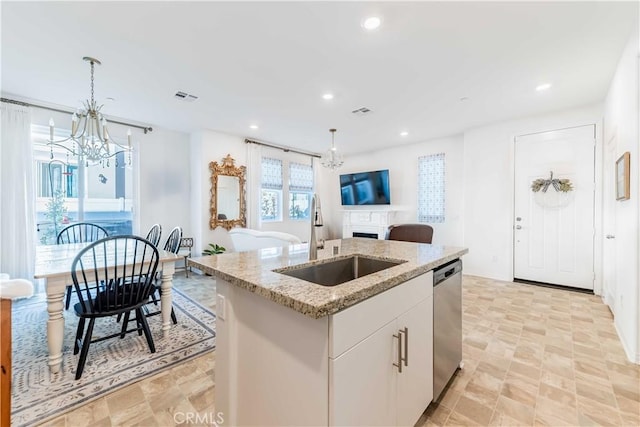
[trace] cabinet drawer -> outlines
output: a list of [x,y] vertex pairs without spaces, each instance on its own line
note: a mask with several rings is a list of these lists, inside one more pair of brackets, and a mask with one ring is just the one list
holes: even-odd
[[425,299],[433,293],[433,273],[430,271],[368,299],[354,306],[337,313],[329,317],[329,358],[335,358],[367,337],[380,328]]

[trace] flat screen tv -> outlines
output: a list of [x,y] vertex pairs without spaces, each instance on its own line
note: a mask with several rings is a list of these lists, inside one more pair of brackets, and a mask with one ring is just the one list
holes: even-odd
[[347,174],[340,175],[340,181],[342,205],[390,205],[389,170],[381,170],[375,171]]

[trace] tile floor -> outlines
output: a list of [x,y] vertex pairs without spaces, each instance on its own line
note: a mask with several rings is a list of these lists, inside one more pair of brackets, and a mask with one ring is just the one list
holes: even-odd
[[463,283],[463,353],[464,367],[451,382],[444,396],[426,410],[417,425],[545,425],[549,426],[588,425],[640,426],[640,367],[628,362],[614,328],[612,314],[598,296],[530,285],[503,282],[465,275]]
[[[628,362],[613,327],[612,316],[599,297],[580,293],[465,276],[463,280],[463,351],[464,367],[454,378],[440,400],[430,405],[418,422],[418,426],[471,425],[546,425],[550,426],[597,425],[640,426],[640,366]],[[191,413],[207,416],[214,414],[214,354],[209,354],[127,387],[44,424],[48,426],[140,426],[209,425],[214,423],[186,424],[184,414]],[[176,286],[191,296],[215,309],[215,283],[209,277],[194,275],[187,280],[182,273],[177,273]]]

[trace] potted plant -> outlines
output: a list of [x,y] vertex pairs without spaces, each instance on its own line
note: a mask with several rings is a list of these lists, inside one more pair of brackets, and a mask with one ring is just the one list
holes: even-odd
[[203,251],[201,255],[212,255],[221,254],[225,252],[226,248],[216,244],[210,243],[208,248]]

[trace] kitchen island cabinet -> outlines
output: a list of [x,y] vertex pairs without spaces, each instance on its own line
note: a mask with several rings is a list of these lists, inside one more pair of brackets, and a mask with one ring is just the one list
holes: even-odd
[[[194,259],[190,261],[196,267],[217,277],[216,410],[228,425],[413,425],[432,399],[433,291],[431,270],[466,253],[466,249],[398,242],[345,239],[341,243],[341,253],[337,258],[322,253],[319,260],[308,263],[305,245]],[[354,255],[396,261],[398,265],[334,286],[323,286],[279,273],[283,270],[330,262],[335,259]]]

